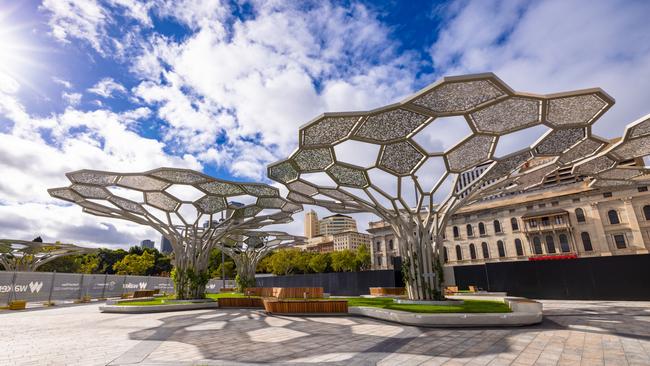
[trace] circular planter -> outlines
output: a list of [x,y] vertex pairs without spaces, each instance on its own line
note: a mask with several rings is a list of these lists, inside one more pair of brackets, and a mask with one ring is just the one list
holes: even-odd
[[447,300],[441,301],[419,300],[397,299],[394,299],[394,302],[398,304],[422,305],[438,305],[447,306],[460,305],[464,304],[464,300]]

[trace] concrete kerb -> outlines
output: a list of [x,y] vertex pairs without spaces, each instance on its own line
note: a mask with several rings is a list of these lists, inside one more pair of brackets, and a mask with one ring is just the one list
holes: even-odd
[[369,307],[348,307],[349,314],[357,315],[409,325],[427,327],[506,327],[532,325],[541,323],[543,318],[543,308],[541,303],[531,300],[523,298],[501,298],[511,309],[512,313],[451,313],[439,314],[417,313]]
[[214,301],[212,302],[191,303],[179,304],[157,305],[136,306],[138,305],[107,305],[98,307],[101,313],[118,313],[131,314],[152,313],[163,312],[184,311],[191,310],[214,309],[219,308],[218,302]]

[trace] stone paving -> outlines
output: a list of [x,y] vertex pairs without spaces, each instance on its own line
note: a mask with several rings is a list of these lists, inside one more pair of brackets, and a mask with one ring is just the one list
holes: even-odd
[[650,302],[564,301],[544,301],[546,319],[542,325],[517,328],[463,329],[437,329],[406,326],[360,317],[316,317],[298,318],[266,315],[257,310],[205,310],[185,312],[131,315],[98,313],[97,304],[72,306],[20,312],[0,312],[0,365],[217,365],[273,363],[279,364],[382,365],[650,365]]

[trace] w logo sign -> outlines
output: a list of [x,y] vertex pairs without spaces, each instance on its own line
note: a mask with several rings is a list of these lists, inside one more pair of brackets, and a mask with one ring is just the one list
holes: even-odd
[[141,290],[145,290],[147,287],[147,282],[141,282],[139,283],[139,287]]
[[36,293],[40,292],[41,289],[43,285],[43,282],[30,282],[29,284],[29,288],[32,294],[33,293],[37,292]]

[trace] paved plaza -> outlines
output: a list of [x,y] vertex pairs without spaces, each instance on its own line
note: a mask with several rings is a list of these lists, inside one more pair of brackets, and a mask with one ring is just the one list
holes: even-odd
[[262,363],[356,365],[372,364],[403,365],[650,365],[650,302],[562,301],[544,301],[546,317],[542,325],[504,329],[438,329],[411,327],[359,317],[316,317],[298,318],[266,315],[259,310],[215,310],[135,315],[105,314],[99,313],[97,304],[72,306],[20,312],[0,312],[0,365],[217,365]]

